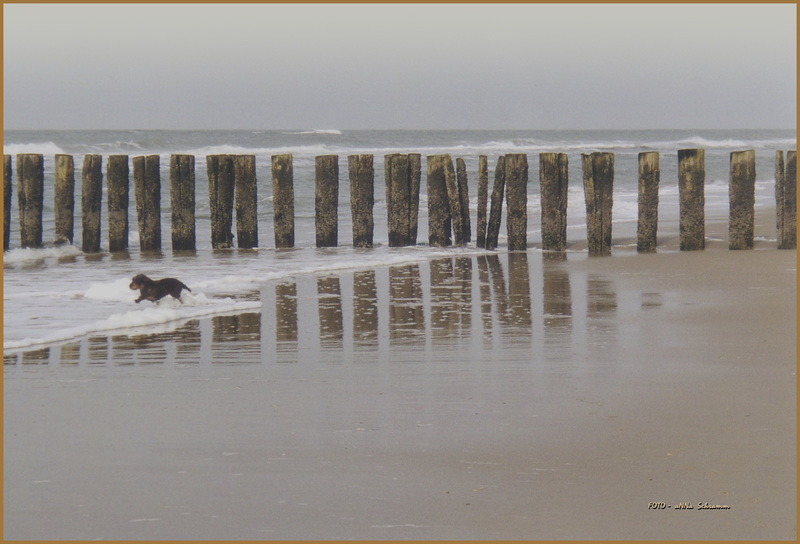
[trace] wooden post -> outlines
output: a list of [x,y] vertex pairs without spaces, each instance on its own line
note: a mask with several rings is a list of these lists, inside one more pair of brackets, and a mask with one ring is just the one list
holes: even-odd
[[411,241],[411,208],[412,202],[411,167],[408,154],[390,154],[385,156],[385,174],[389,247],[398,247],[410,245]]
[[458,181],[455,169],[450,155],[444,155],[444,161],[445,183],[449,205],[450,216],[452,221],[453,241],[455,245],[462,246],[466,244],[464,240],[464,219],[462,211],[462,205]]
[[127,251],[129,244],[129,220],[128,216],[129,200],[129,163],[127,155],[110,155],[107,159],[106,169],[109,236],[109,252]]
[[780,233],[782,229],[782,218],[784,202],[785,168],[784,154],[783,151],[776,151],[775,174],[775,186],[776,208],[776,227],[780,238]]
[[583,175],[586,209],[588,247],[590,255],[597,255],[610,254],[612,239],[612,218],[613,196],[614,166],[614,153],[595,152],[590,154],[582,154]]
[[408,153],[409,169],[410,203],[409,212],[409,232],[408,245],[416,246],[418,233],[418,221],[420,194],[421,174],[421,155],[417,153]]
[[348,160],[348,170],[349,174],[353,240],[353,246],[357,248],[369,248],[373,247],[374,220],[373,216],[374,198],[374,178],[373,155],[366,154],[364,155],[349,155]]
[[72,155],[55,154],[54,206],[55,236],[54,240],[56,244],[67,243],[72,243],[74,239],[74,191],[75,187],[74,170],[74,161]]
[[446,155],[432,155],[427,157],[427,184],[428,206],[428,238],[430,247],[446,247],[451,245],[451,220],[450,207],[447,190],[445,169]]
[[460,238],[457,234],[457,245],[467,245],[471,240],[471,228],[469,202],[468,179],[465,162],[462,158],[456,158],[456,174],[459,202],[459,210],[461,217],[461,229]]
[[796,175],[796,150],[787,151],[783,197],[783,201],[781,227],[778,240],[778,249],[796,249],[796,214],[797,210]]
[[170,191],[172,231],[171,235],[173,251],[180,250],[196,250],[195,197],[195,155],[179,154],[171,154],[170,159]]
[[339,168],[337,155],[327,155],[325,156],[317,156],[315,160],[315,213],[316,247],[338,247],[338,209],[339,187]]
[[485,248],[486,244],[487,213],[488,197],[488,157],[485,155],[480,155],[478,169],[478,199],[476,244],[478,248]]
[[704,207],[705,203],[704,190],[705,175],[704,162],[704,149],[684,149],[678,151],[679,169],[680,243],[680,250],[702,250],[705,246],[705,224]]
[[12,187],[12,156],[4,153],[4,225],[3,229],[4,237],[4,251],[8,250],[10,246],[10,227],[11,209]]
[[235,200],[237,231],[237,248],[258,248],[257,184],[256,171],[256,160],[255,155],[239,155],[234,158],[235,180]]
[[212,249],[225,249],[233,247],[233,235],[232,231],[235,175],[234,157],[230,155],[208,155],[206,159],[209,190]]
[[660,177],[659,152],[643,152],[638,155],[639,178],[638,185],[638,215],[637,238],[637,252],[655,252],[657,248],[657,233]]
[[291,153],[272,156],[273,205],[274,209],[274,235],[276,248],[293,248],[295,240],[294,225],[294,201],[293,178],[293,165]]
[[140,251],[156,251],[161,250],[161,196],[160,159],[159,155],[150,155],[133,157],[132,162],[133,167],[134,189],[138,222],[140,247]]
[[497,247],[502,214],[502,205],[504,197],[505,181],[505,156],[500,156],[497,161],[491,199],[489,219],[487,226],[486,243],[485,249],[495,250]]
[[101,154],[89,154],[84,156],[82,171],[82,191],[81,195],[82,211],[82,251],[86,253],[95,253],[100,251],[101,222],[102,183]]
[[508,251],[527,251],[527,199],[528,165],[526,154],[507,154],[505,162],[505,176],[507,216],[506,221],[508,237]]
[[21,247],[42,247],[42,223],[44,178],[43,155],[39,154],[18,154],[16,167],[18,183],[18,197],[21,238]]
[[742,249],[752,249],[754,244],[754,214],[756,167],[755,150],[746,151],[732,152],[730,156],[729,195],[729,249],[733,250]]
[[566,153],[539,153],[540,165],[539,171],[541,202],[541,226],[542,246],[545,251],[566,251],[567,219],[568,191],[568,157]]

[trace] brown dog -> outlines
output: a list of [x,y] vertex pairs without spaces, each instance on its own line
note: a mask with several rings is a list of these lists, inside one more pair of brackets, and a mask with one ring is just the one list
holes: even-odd
[[129,286],[130,290],[140,290],[140,297],[134,301],[138,303],[146,299],[154,302],[159,300],[167,295],[169,295],[180,300],[181,289],[185,289],[191,292],[191,289],[177,279],[173,278],[166,278],[158,280],[153,280],[143,274],[137,274],[132,280]]

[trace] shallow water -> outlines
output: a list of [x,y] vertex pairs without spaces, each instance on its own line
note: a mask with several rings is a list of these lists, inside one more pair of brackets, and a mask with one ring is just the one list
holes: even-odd
[[[728,164],[730,151],[753,147],[757,154],[756,209],[774,207],[774,151],[796,146],[794,131],[335,131],[289,131],[6,131],[4,153],[37,152],[45,153],[45,180],[44,249],[19,249],[17,197],[12,197],[11,250],[4,253],[4,353],[12,352],[140,326],[173,324],[209,315],[252,311],[254,307],[249,297],[271,281],[299,274],[333,272],[419,261],[454,254],[468,254],[476,249],[439,251],[427,247],[427,203],[424,186],[420,204],[419,245],[413,248],[387,248],[386,210],[383,187],[382,154],[394,152],[447,153],[466,160],[470,182],[471,212],[475,225],[477,161],[480,154],[489,155],[490,183],[498,154],[520,152],[529,154],[528,215],[528,242],[533,250],[541,243],[537,153],[544,151],[567,151],[572,168],[568,212],[568,243],[580,251],[585,238],[585,209],[580,173],[580,153],[598,150],[615,152],[614,233],[616,245],[630,244],[635,232],[638,209],[638,152],[654,150],[662,152],[659,215],[662,228],[678,218],[677,149],[687,147],[706,148],[706,216],[725,217],[728,209]],[[157,154],[161,156],[163,253],[140,254],[133,194],[130,200],[130,252],[115,254],[84,255],[74,246],[53,247],[53,156],[62,152],[74,154],[78,172],[82,153],[120,154]],[[259,249],[255,251],[211,251],[210,246],[210,215],[204,157],[210,154],[231,152],[256,154],[259,203]],[[198,250],[190,253],[173,253],[169,248],[169,156],[172,152],[196,154],[197,228]],[[367,252],[352,249],[346,154],[369,153],[375,154],[375,249]],[[339,248],[328,251],[314,249],[314,156],[333,153],[340,154]],[[273,250],[270,156],[286,152],[294,153],[297,251]],[[176,276],[193,289],[182,306],[164,302],[156,309],[130,303],[133,298],[124,285],[138,272],[154,277]],[[107,220],[103,209],[101,247],[107,247]],[[505,246],[505,227],[501,225],[500,248]],[[74,240],[80,240],[80,222],[78,218]],[[76,184],[76,203],[80,202],[80,182]],[[766,240],[775,239],[772,230]]]

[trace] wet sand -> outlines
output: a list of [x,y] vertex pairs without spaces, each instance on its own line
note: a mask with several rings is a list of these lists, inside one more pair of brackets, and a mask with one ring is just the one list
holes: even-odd
[[[193,321],[170,329],[138,331],[139,335],[96,337],[4,358],[4,535],[7,540],[250,539],[796,539],[796,251],[777,251],[773,242],[760,240],[753,251],[727,251],[725,224],[709,225],[706,251],[676,252],[677,237],[666,235],[659,254],[637,255],[623,239],[611,257],[593,258],[572,251],[565,259],[537,252],[467,256],[269,284],[252,296],[263,301],[261,312]],[[768,217],[760,228],[771,233]]]

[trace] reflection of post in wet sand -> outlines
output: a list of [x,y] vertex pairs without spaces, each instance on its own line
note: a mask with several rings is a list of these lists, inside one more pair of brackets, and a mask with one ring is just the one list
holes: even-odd
[[298,325],[297,286],[295,282],[289,283],[280,283],[275,286],[276,336],[277,347],[279,351],[293,351],[297,349],[298,333]]
[[390,343],[406,344],[424,342],[425,330],[422,296],[422,288],[418,264],[412,264],[403,266],[394,266],[389,268],[389,288],[390,292],[389,309],[389,321]]
[[[260,344],[261,336],[261,313],[245,313],[225,316],[216,316],[212,318],[212,363],[260,363],[261,348]],[[235,342],[235,347],[229,344]]]
[[508,324],[517,332],[530,332],[532,327],[530,277],[527,252],[509,252],[508,257],[509,276],[508,291]]
[[545,332],[546,339],[552,332],[556,335],[570,332],[572,328],[572,307],[570,277],[568,272],[558,264],[566,261],[566,254],[560,253],[543,253],[543,308]]
[[615,319],[617,306],[616,293],[613,282],[602,278],[598,276],[590,275],[587,281],[587,316],[589,323],[589,330],[603,334],[616,332],[616,321]]
[[341,349],[343,344],[343,318],[340,282],[338,275],[317,278],[317,291],[321,347],[329,349]]
[[460,328],[460,334],[462,338],[467,338],[471,335],[472,299],[472,272],[473,262],[472,257],[455,257],[454,276],[456,289],[454,293],[457,304],[457,311],[458,321]]
[[377,349],[378,341],[378,312],[376,279],[374,270],[353,272],[353,334],[354,346],[358,348],[372,348]]
[[454,285],[453,262],[451,258],[432,259],[429,264],[430,272],[430,320],[432,342],[437,343],[452,337],[453,332],[457,325],[457,317],[455,301],[453,299]]
[[47,348],[36,349],[22,353],[21,360],[22,364],[27,365],[45,365],[49,364],[50,348],[46,347]]
[[446,342],[461,338],[469,337],[471,330],[472,292],[472,257],[456,257],[455,259],[449,258],[443,258],[430,261],[430,294],[431,300],[430,307],[431,335],[434,343]]
[[198,363],[200,356],[200,333],[198,320],[190,320],[173,331],[153,334],[125,335],[116,335],[111,337],[111,347],[108,361],[118,366],[133,365],[137,362],[144,364],[161,364],[165,362],[168,356],[167,345],[175,345],[175,355],[173,363]]
[[589,318],[612,317],[617,308],[616,293],[612,282],[601,278],[597,276],[590,275],[587,282],[587,294],[588,304],[587,313]]
[[118,336],[112,338],[113,344],[114,361],[116,365],[128,364],[132,364],[134,360],[141,364],[163,364],[167,356],[166,343],[171,341],[171,337],[167,334],[142,334],[134,336]]
[[502,264],[497,254],[491,254],[487,256],[488,270],[489,271],[492,295],[496,305],[496,312],[502,322],[507,314],[509,301]]
[[176,362],[185,363],[200,363],[200,357],[201,337],[199,320],[191,320],[170,335],[176,342]]
[[105,364],[108,359],[108,338],[105,336],[93,336],[88,338],[88,364]]
[[483,334],[484,342],[491,342],[493,326],[492,297],[492,287],[490,281],[488,255],[478,255],[477,260],[481,309],[481,316],[483,328]]
[[78,341],[63,345],[60,349],[59,360],[62,365],[77,365],[80,361],[80,344]]

